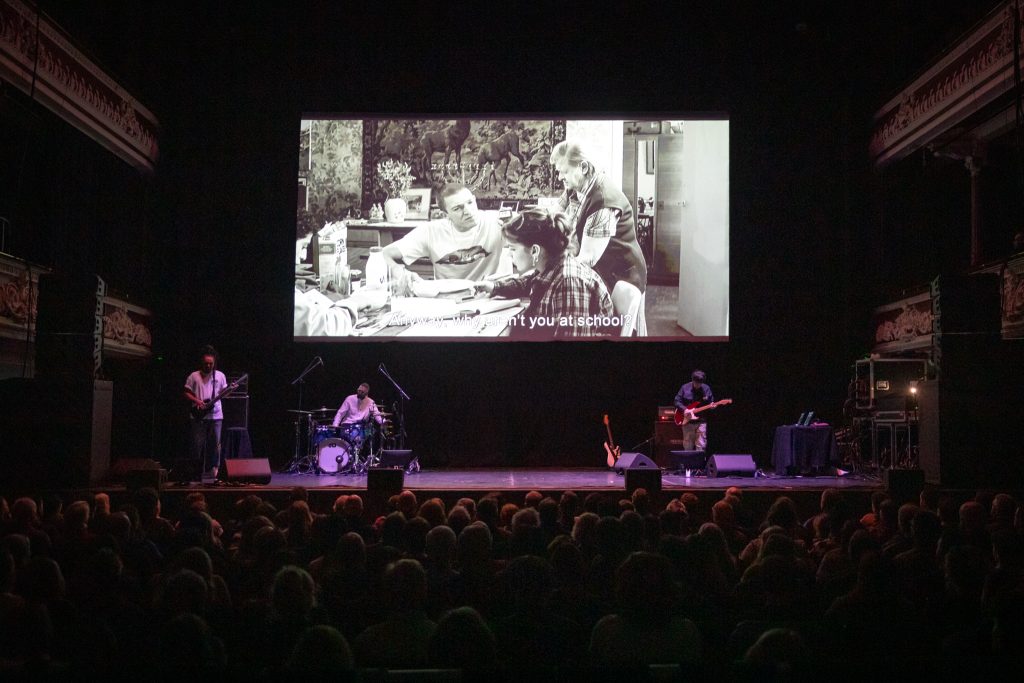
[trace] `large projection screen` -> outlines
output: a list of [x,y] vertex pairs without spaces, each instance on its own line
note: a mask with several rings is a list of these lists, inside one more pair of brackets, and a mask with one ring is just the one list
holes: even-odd
[[488,115],[363,117],[319,114],[303,116],[299,126],[298,193],[295,252],[294,338],[299,341],[513,341],[517,340],[722,341],[729,336],[729,121],[726,115],[614,116]]

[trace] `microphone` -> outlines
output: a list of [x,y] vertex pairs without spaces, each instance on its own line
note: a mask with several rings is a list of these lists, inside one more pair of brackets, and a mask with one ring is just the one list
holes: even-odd
[[324,362],[321,357],[317,356],[315,359],[318,365],[323,366],[324,364]]
[[385,367],[383,363],[380,363],[378,367],[378,371],[383,372],[387,371],[386,370]]

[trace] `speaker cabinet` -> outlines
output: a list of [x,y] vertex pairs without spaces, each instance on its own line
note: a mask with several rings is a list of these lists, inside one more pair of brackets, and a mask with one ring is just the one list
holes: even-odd
[[404,471],[401,469],[389,468],[369,468],[367,475],[367,488],[368,492],[389,496],[395,494],[401,493],[404,486]]
[[657,464],[646,456],[640,453],[626,452],[628,453],[622,453],[612,468],[617,472],[620,472],[631,469],[658,469]]
[[684,446],[682,431],[673,421],[656,421],[654,425],[655,440],[654,445],[654,459],[658,466],[665,468],[670,468],[670,450],[682,450]]
[[9,486],[13,484],[30,487],[75,487],[96,485],[106,481],[110,468],[111,426],[113,383],[105,380],[72,380],[67,377],[52,377],[47,380],[14,378],[0,381],[0,481]]
[[624,471],[625,479],[625,491],[630,494],[638,488],[642,488],[651,493],[661,492],[662,474],[661,469],[656,468],[652,469],[627,469]]
[[712,478],[731,477],[754,477],[757,468],[751,456],[746,454],[737,455],[727,454],[715,454],[709,459],[707,469],[707,476]]
[[271,483],[271,472],[269,460],[265,458],[251,458],[249,459],[229,459],[224,461],[224,477],[226,481],[243,483],[266,484]]
[[236,428],[241,429],[248,429],[249,407],[249,395],[231,395],[222,399],[222,408],[224,417],[223,428],[228,429]]

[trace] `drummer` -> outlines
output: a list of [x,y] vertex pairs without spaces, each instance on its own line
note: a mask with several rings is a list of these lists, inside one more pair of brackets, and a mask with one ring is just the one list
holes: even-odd
[[345,398],[334,417],[332,424],[336,427],[346,425],[367,423],[371,419],[378,425],[382,424],[383,417],[373,399],[369,398],[369,385],[364,382],[358,386],[356,393]]

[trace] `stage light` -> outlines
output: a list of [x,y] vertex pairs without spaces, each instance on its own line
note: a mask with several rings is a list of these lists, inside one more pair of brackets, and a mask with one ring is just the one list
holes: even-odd
[[911,396],[916,396],[918,392],[918,381],[909,381],[909,392]]

